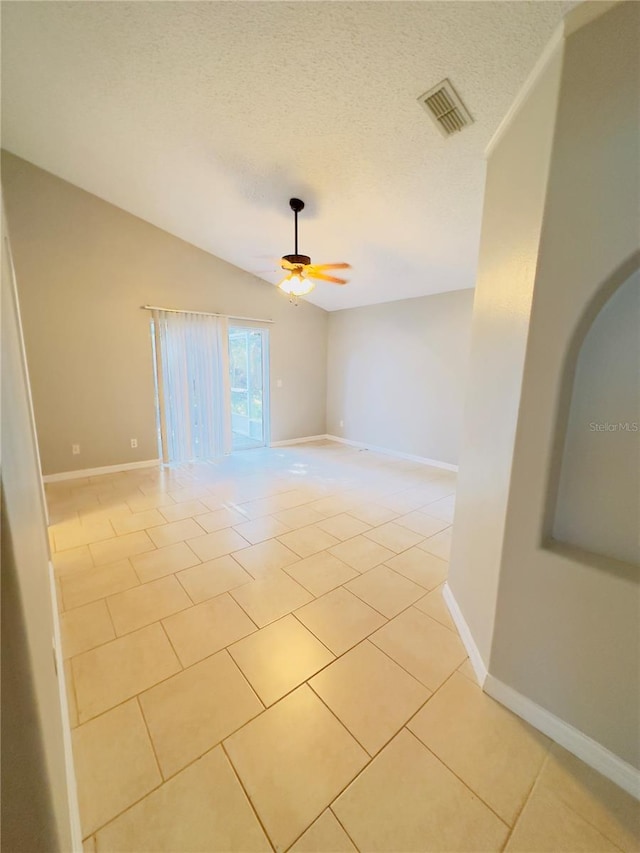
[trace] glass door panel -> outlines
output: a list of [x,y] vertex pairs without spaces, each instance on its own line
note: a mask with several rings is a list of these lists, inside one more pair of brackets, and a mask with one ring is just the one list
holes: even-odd
[[264,446],[267,442],[267,431],[265,390],[267,371],[267,348],[268,340],[266,330],[247,327],[229,326],[229,366],[230,372],[231,408],[232,450],[240,450]]

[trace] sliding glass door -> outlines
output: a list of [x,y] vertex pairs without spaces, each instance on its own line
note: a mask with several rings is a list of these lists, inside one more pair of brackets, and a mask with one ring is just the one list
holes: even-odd
[[232,450],[241,450],[265,446],[268,442],[268,332],[262,328],[235,326],[229,326],[229,365]]
[[154,309],[152,323],[159,436],[163,461],[169,463],[179,463],[211,460],[233,451],[265,446],[269,441],[268,388],[268,330],[254,327],[228,325],[227,317]]

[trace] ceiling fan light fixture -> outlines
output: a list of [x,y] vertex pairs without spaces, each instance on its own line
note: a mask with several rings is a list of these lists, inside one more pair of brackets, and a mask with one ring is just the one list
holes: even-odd
[[292,272],[281,281],[278,286],[284,293],[294,296],[302,296],[311,292],[316,287],[315,282],[309,279],[303,277],[300,273]]
[[347,284],[347,280],[331,275],[327,275],[327,270],[351,268],[348,263],[319,264],[311,264],[311,258],[306,255],[300,254],[298,250],[298,215],[305,207],[303,200],[291,198],[289,203],[294,215],[294,234],[295,248],[293,253],[281,256],[280,263],[281,268],[289,272],[277,286],[291,297],[290,301],[297,304],[297,297],[306,295],[314,289],[318,280],[329,282],[340,285]]

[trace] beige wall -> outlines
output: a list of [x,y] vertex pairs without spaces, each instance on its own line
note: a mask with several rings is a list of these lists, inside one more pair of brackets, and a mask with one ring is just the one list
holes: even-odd
[[[492,153],[489,164],[472,358],[474,368],[467,408],[451,566],[451,587],[496,683],[500,682],[580,731],[631,766],[640,767],[640,642],[638,620],[640,590],[638,569],[611,559],[553,549],[548,530],[550,485],[557,476],[556,446],[562,434],[566,387],[575,334],[603,291],[625,281],[637,263],[638,160],[639,126],[638,104],[640,5],[622,2],[578,30],[567,29],[567,36]],[[483,311],[501,291],[516,302],[512,323],[499,322],[502,312]],[[517,241],[509,218],[527,225]],[[637,477],[636,455],[627,458],[629,477]],[[529,195],[522,191],[532,170],[536,181]],[[617,764],[617,778],[632,778],[621,762]],[[500,246],[496,229],[501,219],[505,232]],[[495,357],[481,361],[482,345]],[[490,412],[493,427],[480,428]]]
[[470,339],[473,289],[334,312],[329,315],[327,429],[330,434],[388,449],[457,465]]
[[[326,361],[326,312],[304,301],[295,308],[282,293],[255,277],[3,151],[2,177],[23,312],[23,321],[44,474],[154,459],[157,455],[149,314],[139,307],[148,304],[274,319],[271,329],[271,440],[275,441],[325,433]],[[81,455],[72,456],[71,444],[81,445]],[[138,439],[138,449],[130,449],[130,438]]]
[[[2,242],[1,353],[2,411],[2,555],[2,850],[34,853],[80,849],[79,824],[73,834],[69,796],[75,797],[75,786],[67,766],[70,750],[68,722],[62,705],[63,687],[59,682],[54,661],[54,609],[42,488],[14,287],[3,221]],[[68,750],[65,756],[65,736]]]

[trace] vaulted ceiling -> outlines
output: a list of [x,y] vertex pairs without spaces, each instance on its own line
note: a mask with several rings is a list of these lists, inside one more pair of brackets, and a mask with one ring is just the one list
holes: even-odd
[[[484,173],[483,152],[554,29],[573,2],[337,2],[101,2],[2,2],[2,144],[8,150],[128,211],[272,283],[280,280],[273,259],[294,249],[289,197],[300,196],[308,205],[300,217],[300,249],[316,262],[349,261],[354,265],[347,288],[320,283],[309,299],[328,311],[474,286],[480,228]],[[470,127],[444,139],[415,99],[448,76],[476,121]]]

